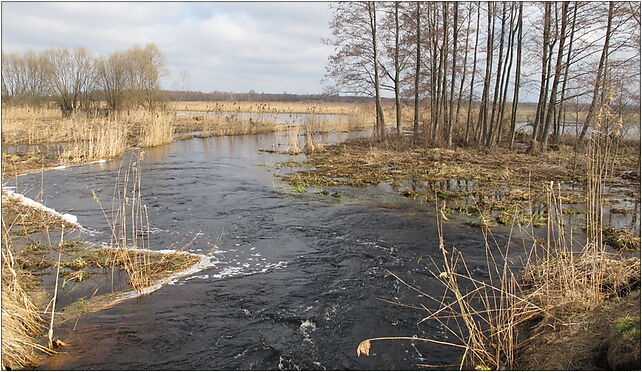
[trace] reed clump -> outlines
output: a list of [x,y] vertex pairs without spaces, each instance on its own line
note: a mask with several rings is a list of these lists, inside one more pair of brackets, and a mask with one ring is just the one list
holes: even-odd
[[127,147],[127,126],[121,122],[106,120],[97,121],[85,119],[76,122],[75,130],[71,131],[71,139],[60,156],[61,164],[74,164],[99,159],[107,159],[116,157],[122,154]]
[[147,209],[142,199],[142,162],[146,153],[142,151],[137,154],[133,154],[126,169],[119,172],[118,179],[114,187],[113,198],[110,211],[106,211],[97,195],[92,191],[94,198],[102,210],[110,230],[110,245],[113,249],[105,249],[93,252],[83,260],[86,264],[93,263],[101,267],[118,267],[127,273],[129,282],[134,290],[141,291],[149,287],[159,275],[185,269],[198,262],[199,258],[193,255],[183,254],[179,252],[190,246],[193,240],[185,244],[174,252],[159,254],[151,250],[150,235],[150,225]]
[[323,127],[325,123],[321,122],[318,118],[314,117],[307,117],[305,127],[305,138],[306,142],[305,147],[305,152],[310,153],[318,151],[323,150],[324,146],[323,144],[318,142],[315,138],[315,134],[320,132]]
[[300,127],[295,127],[288,132],[288,142],[286,152],[287,154],[294,155],[302,153],[302,149],[299,142],[300,131]]
[[[22,153],[10,154],[3,154],[3,160],[13,163],[13,167],[3,166],[3,170],[27,171],[40,166],[66,165],[117,157],[133,146],[155,146],[171,142],[174,138],[174,114],[167,111],[140,108],[117,112],[97,111],[97,113],[79,111],[67,116],[61,114],[60,110],[48,108],[48,106],[38,107],[2,105],[3,118],[2,135],[3,146],[12,145],[28,145],[32,150],[32,156],[26,156]],[[40,161],[33,162],[33,157]]]
[[38,337],[44,329],[44,322],[33,302],[23,288],[23,279],[24,275],[17,266],[13,255],[11,242],[4,219],[3,218],[2,270],[2,369],[20,369],[30,366],[37,365],[42,353],[51,354],[52,350],[39,344]]
[[138,146],[145,147],[151,147],[166,144],[172,142],[174,138],[174,129],[173,116],[167,112],[155,111],[142,111],[138,113],[141,116],[135,121],[147,124],[140,127],[140,134],[138,137]]

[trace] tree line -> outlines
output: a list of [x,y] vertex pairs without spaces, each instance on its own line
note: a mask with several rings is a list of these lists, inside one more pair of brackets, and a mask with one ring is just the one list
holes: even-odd
[[160,88],[160,80],[167,72],[164,55],[154,44],[149,44],[142,48],[137,46],[102,56],[93,54],[82,48],[71,50],[63,48],[54,48],[38,52],[29,51],[22,54],[2,54],[2,103],[40,105],[54,101],[64,115],[68,116],[77,111],[95,112],[102,109],[112,113],[135,107],[155,108],[164,101]]
[[[396,135],[402,135],[402,107],[404,103],[413,105],[413,137],[417,141],[423,138],[427,143],[451,146],[455,143],[491,147],[501,144],[513,148],[519,123],[517,108],[525,96],[537,97],[535,113],[531,123],[529,151],[543,150],[559,141],[575,108],[575,120],[579,122],[578,139],[582,140],[594,123],[600,107],[608,103],[616,113],[625,114],[631,106],[640,107],[640,4],[632,2],[571,2],[344,2],[332,4],[331,37],[324,42],[335,47],[327,65],[328,92],[366,95],[374,98],[377,136],[386,135],[382,101],[383,91],[389,91],[395,98]],[[582,117],[577,112],[579,107],[585,108]]]

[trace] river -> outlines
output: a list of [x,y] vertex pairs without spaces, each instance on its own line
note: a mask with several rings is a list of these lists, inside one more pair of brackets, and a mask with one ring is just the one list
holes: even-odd
[[[444,289],[430,272],[431,260],[440,261],[436,220],[431,206],[419,205],[382,186],[359,189],[342,188],[341,197],[308,193],[298,194],[275,178],[278,163],[303,157],[258,151],[263,148],[287,148],[288,132],[255,135],[195,138],[144,150],[142,188],[143,199],[150,215],[152,249],[168,249],[180,241],[196,239],[187,250],[201,254],[217,244],[213,266],[192,276],[183,278],[151,294],[83,317],[56,330],[56,335],[72,346],[46,360],[40,369],[101,370],[276,370],[362,370],[421,369],[416,364],[451,365],[458,362],[459,349],[414,341],[386,341],[373,344],[371,356],[357,356],[354,349],[365,338],[388,336],[413,336],[457,342],[439,323],[419,322],[428,313],[386,303],[380,299],[416,305],[438,306],[397,281],[391,272],[433,296],[442,297]],[[94,232],[80,237],[98,242],[109,240],[107,221],[91,194],[93,189],[104,205],[109,206],[119,171],[133,158],[129,153],[120,159],[19,176],[17,190],[33,197],[43,188],[45,205],[78,216],[78,222]],[[452,218],[443,222],[447,246],[456,246],[464,253],[473,272],[484,272],[484,244],[480,232]],[[337,143],[367,132],[319,134],[318,142]],[[500,243],[507,237],[501,227],[496,234]]]

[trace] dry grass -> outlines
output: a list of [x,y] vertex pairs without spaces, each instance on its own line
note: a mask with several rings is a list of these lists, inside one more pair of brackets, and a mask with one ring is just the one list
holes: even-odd
[[9,235],[10,226],[6,225],[3,218],[2,223],[2,235],[3,239],[2,252],[2,369],[19,369],[29,366],[37,365],[41,353],[53,353],[49,349],[37,343],[37,336],[44,330],[43,321],[32,301],[23,288],[22,284],[24,275],[16,266],[12,249],[11,239]]
[[110,215],[106,212],[96,194],[92,192],[108,223],[111,233],[110,246],[115,247],[117,253],[113,258],[114,262],[119,260],[129,277],[129,282],[135,290],[141,290],[149,286],[152,280],[152,274],[149,270],[148,259],[150,255],[129,248],[141,249],[143,250],[149,248],[149,222],[146,208],[143,204],[141,198],[142,160],[144,156],[144,152],[135,155],[124,172],[119,171],[118,179],[115,185]]
[[[142,172],[142,161],[144,157],[144,151],[134,155],[124,171],[119,170],[119,176],[114,188],[113,198],[110,212],[106,212],[96,194],[92,192],[106,219],[111,233],[110,242],[111,250],[105,249],[100,251],[100,255],[109,260],[98,266],[107,267],[118,267],[123,269],[129,277],[129,282],[134,290],[140,291],[150,286],[156,277],[160,274],[187,268],[199,260],[194,256],[172,253],[168,253],[160,255],[150,250],[150,228],[147,207],[143,204],[141,192]],[[178,251],[186,249],[193,242],[191,241],[183,245]],[[95,262],[100,262],[101,258],[96,258]]]
[[21,203],[18,198],[13,197],[2,191],[3,219],[10,228],[13,235],[19,235],[24,236],[35,232],[46,231],[60,231],[62,228],[73,229],[77,227],[63,219],[59,215],[55,215],[44,210],[40,209]]
[[20,154],[3,154],[3,160],[11,164],[3,164],[4,174],[20,171],[37,169],[41,166],[67,165],[121,156],[130,146],[154,146],[170,142],[174,139],[173,114],[161,111],[131,110],[122,112],[112,117],[90,117],[83,113],[77,113],[69,117],[63,117],[60,111],[46,108],[14,107],[5,105],[2,109],[2,135],[3,145],[41,145],[41,149],[32,151],[31,155],[26,158]]
[[300,129],[300,127],[295,127],[295,128],[289,131],[288,134],[288,143],[286,151],[286,153],[294,155],[302,153],[302,150],[299,143]]
[[[2,145],[30,145],[27,151],[12,153],[3,152],[2,173],[8,176],[60,165],[69,165],[117,157],[133,146],[147,147],[161,145],[181,138],[255,134],[288,130],[296,126],[309,127],[308,121],[314,121],[315,125],[306,130],[310,134],[324,132],[357,130],[371,128],[374,121],[371,108],[366,104],[230,102],[182,102],[170,104],[176,111],[149,111],[140,109],[126,110],[110,116],[92,116],[79,112],[65,118],[59,110],[47,107],[35,107],[2,105]],[[337,115],[329,117],[316,117],[319,115]],[[285,119],[274,115],[287,115]]]
[[74,128],[71,132],[71,138],[63,153],[60,156],[60,162],[65,165],[85,162],[100,159],[107,159],[116,157],[122,154],[127,148],[127,128],[123,123],[106,120],[102,120],[98,121],[85,119],[77,122]]
[[334,114],[350,115],[361,110],[362,104],[346,103],[310,102],[256,102],[252,101],[244,102],[218,101],[204,102],[170,102],[170,108],[176,111],[194,111],[227,113],[236,112],[269,113]]
[[324,147],[322,143],[318,143],[314,138],[314,134],[319,132],[323,125],[320,120],[314,117],[306,117],[305,134],[306,141],[305,148],[305,152],[308,153],[315,152],[323,149]]
[[140,127],[140,134],[138,137],[138,145],[142,147],[148,147],[157,146],[172,142],[174,138],[174,120],[173,116],[166,112],[154,112],[144,111],[140,113],[143,117],[136,121],[146,123],[148,124]]
[[[521,235],[531,242],[521,265],[511,261],[513,227],[505,246],[500,246],[495,238],[489,239],[490,231],[483,229],[486,251],[486,280],[479,280],[469,269],[463,256],[456,248],[447,248],[443,238],[442,227],[443,208],[438,214],[439,246],[443,261],[433,264],[438,270],[431,274],[440,281],[445,291],[443,298],[435,298],[397,278],[412,290],[438,304],[436,311],[425,305],[404,305],[417,309],[424,309],[429,313],[419,322],[436,321],[459,340],[449,346],[464,349],[459,368],[482,370],[514,369],[526,365],[538,368],[543,361],[531,360],[525,363],[532,355],[565,354],[556,350],[560,346],[553,342],[540,340],[544,330],[562,330],[578,326],[587,327],[594,322],[588,314],[598,308],[609,308],[611,300],[623,298],[640,288],[640,261],[639,257],[629,258],[608,251],[602,239],[603,223],[601,217],[604,204],[604,184],[613,165],[613,136],[601,130],[599,124],[609,119],[607,106],[598,116],[598,124],[590,141],[585,159],[588,173],[586,180],[587,226],[586,243],[578,244],[574,241],[572,227],[567,231],[563,215],[561,186],[550,182],[546,187],[548,211],[546,238],[541,240],[520,225]],[[409,339],[402,337],[365,339],[357,348],[357,354],[369,354],[370,342],[391,339]],[[531,355],[519,355],[529,343],[545,350],[527,350]],[[580,368],[595,367],[592,356],[582,356],[590,363]],[[416,340],[443,344],[443,341],[412,338]],[[585,341],[566,338],[569,344],[581,343]],[[518,337],[518,329],[528,336]],[[584,337],[601,337],[587,333]],[[558,365],[573,365],[564,361]],[[578,347],[585,352],[592,350]]]

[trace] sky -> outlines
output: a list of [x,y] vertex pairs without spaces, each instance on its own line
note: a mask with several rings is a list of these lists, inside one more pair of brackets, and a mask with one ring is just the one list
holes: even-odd
[[[72,48],[83,47],[97,54],[104,54],[154,42],[164,54],[170,74],[162,80],[162,88],[208,91],[255,92],[313,94],[322,92],[321,80],[325,73],[325,65],[333,48],[322,44],[321,40],[330,36],[329,26],[330,14],[327,3],[314,2],[300,3],[261,3],[239,2],[220,3],[72,2],[2,2],[2,53],[22,53],[29,50],[38,51],[53,47]],[[181,76],[187,71],[187,85]]]

